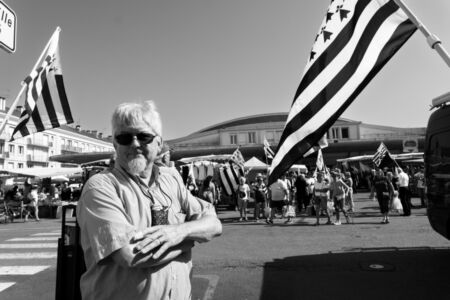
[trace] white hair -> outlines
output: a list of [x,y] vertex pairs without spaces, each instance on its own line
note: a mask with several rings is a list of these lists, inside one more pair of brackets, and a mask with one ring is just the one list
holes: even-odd
[[162,124],[160,116],[153,101],[145,101],[142,103],[123,103],[118,106],[114,111],[112,117],[112,132],[114,136],[116,131],[120,126],[132,126],[139,122],[143,122],[153,129],[153,130],[158,136],[162,136]]

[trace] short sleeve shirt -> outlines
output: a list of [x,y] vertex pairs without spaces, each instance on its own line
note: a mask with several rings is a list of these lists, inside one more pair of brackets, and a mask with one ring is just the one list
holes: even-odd
[[[151,199],[142,191],[142,185],[117,165],[113,170],[109,170],[96,175],[89,179],[84,188],[77,209],[77,217],[81,231],[81,243],[84,253],[87,270],[81,278],[80,283],[83,299],[189,299],[191,291],[190,281],[189,277],[192,265],[190,252],[183,253],[167,264],[146,268],[126,268],[115,263],[110,254],[129,245],[131,239],[136,232],[151,226]],[[147,188],[154,201],[163,206],[169,206],[169,224],[176,224],[195,219],[207,214],[216,215],[212,205],[191,195],[184,186],[181,176],[177,176],[163,168],[155,167],[154,172],[158,175],[153,185]]]
[[271,197],[272,201],[278,201],[287,200],[288,187],[286,182],[283,181],[279,179],[277,181],[273,183],[270,187],[271,193]]

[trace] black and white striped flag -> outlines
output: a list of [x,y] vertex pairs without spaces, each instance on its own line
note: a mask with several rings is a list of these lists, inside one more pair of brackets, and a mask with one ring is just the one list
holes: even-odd
[[275,156],[272,162],[271,171],[269,178],[270,183],[274,182],[293,164],[303,157],[308,150],[317,144],[327,131],[370,81],[409,38],[417,28],[393,0],[333,0],[330,5],[317,35],[296,94]]
[[244,175],[243,169],[239,166],[233,163],[228,163],[230,164],[225,164],[219,168],[219,172],[220,180],[223,190],[224,191],[226,195],[231,196],[234,194],[238,187],[239,183],[239,177]]
[[68,124],[73,123],[73,119],[66,94],[63,79],[59,53],[59,34],[60,30],[58,27],[50,40],[42,58],[42,62],[38,62],[38,68],[32,71],[30,75],[26,77],[23,83],[26,85],[25,102],[24,109],[21,115],[18,123],[12,134],[11,140],[26,136],[36,132],[40,132],[49,129],[59,127],[63,124]]

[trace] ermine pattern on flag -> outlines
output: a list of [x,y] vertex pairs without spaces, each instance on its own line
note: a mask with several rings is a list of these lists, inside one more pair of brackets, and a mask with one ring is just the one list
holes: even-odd
[[38,132],[53,128],[59,127],[64,124],[68,124],[73,123],[73,119],[65,90],[60,61],[59,52],[59,30],[57,30],[51,39],[42,63],[37,69],[32,71],[30,75],[25,78],[24,83],[26,85],[25,102],[25,108],[20,117],[18,124],[14,130],[11,139],[12,140]]
[[417,29],[402,10],[393,1],[381,0],[341,0],[332,1],[318,34],[296,94],[281,138],[272,165],[269,182],[273,182],[312,147],[316,145],[319,140],[327,131],[370,81],[409,38]]
[[239,149],[238,147],[233,153],[230,159],[235,163],[241,166],[243,166],[245,162],[244,158],[242,154]]
[[378,167],[381,163],[383,159],[388,152],[388,150],[386,146],[381,142],[378,148],[377,149],[376,153],[374,155],[372,161],[373,159],[374,164]]

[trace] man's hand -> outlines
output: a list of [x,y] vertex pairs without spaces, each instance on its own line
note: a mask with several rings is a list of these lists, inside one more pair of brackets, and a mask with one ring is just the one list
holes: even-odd
[[138,242],[136,246],[134,247],[134,251],[139,253],[146,254],[158,247],[157,251],[153,255],[153,259],[158,259],[162,255],[170,248],[179,244],[186,238],[187,232],[182,225],[160,225],[152,227],[147,228],[142,231],[137,233],[133,238],[133,242]]

